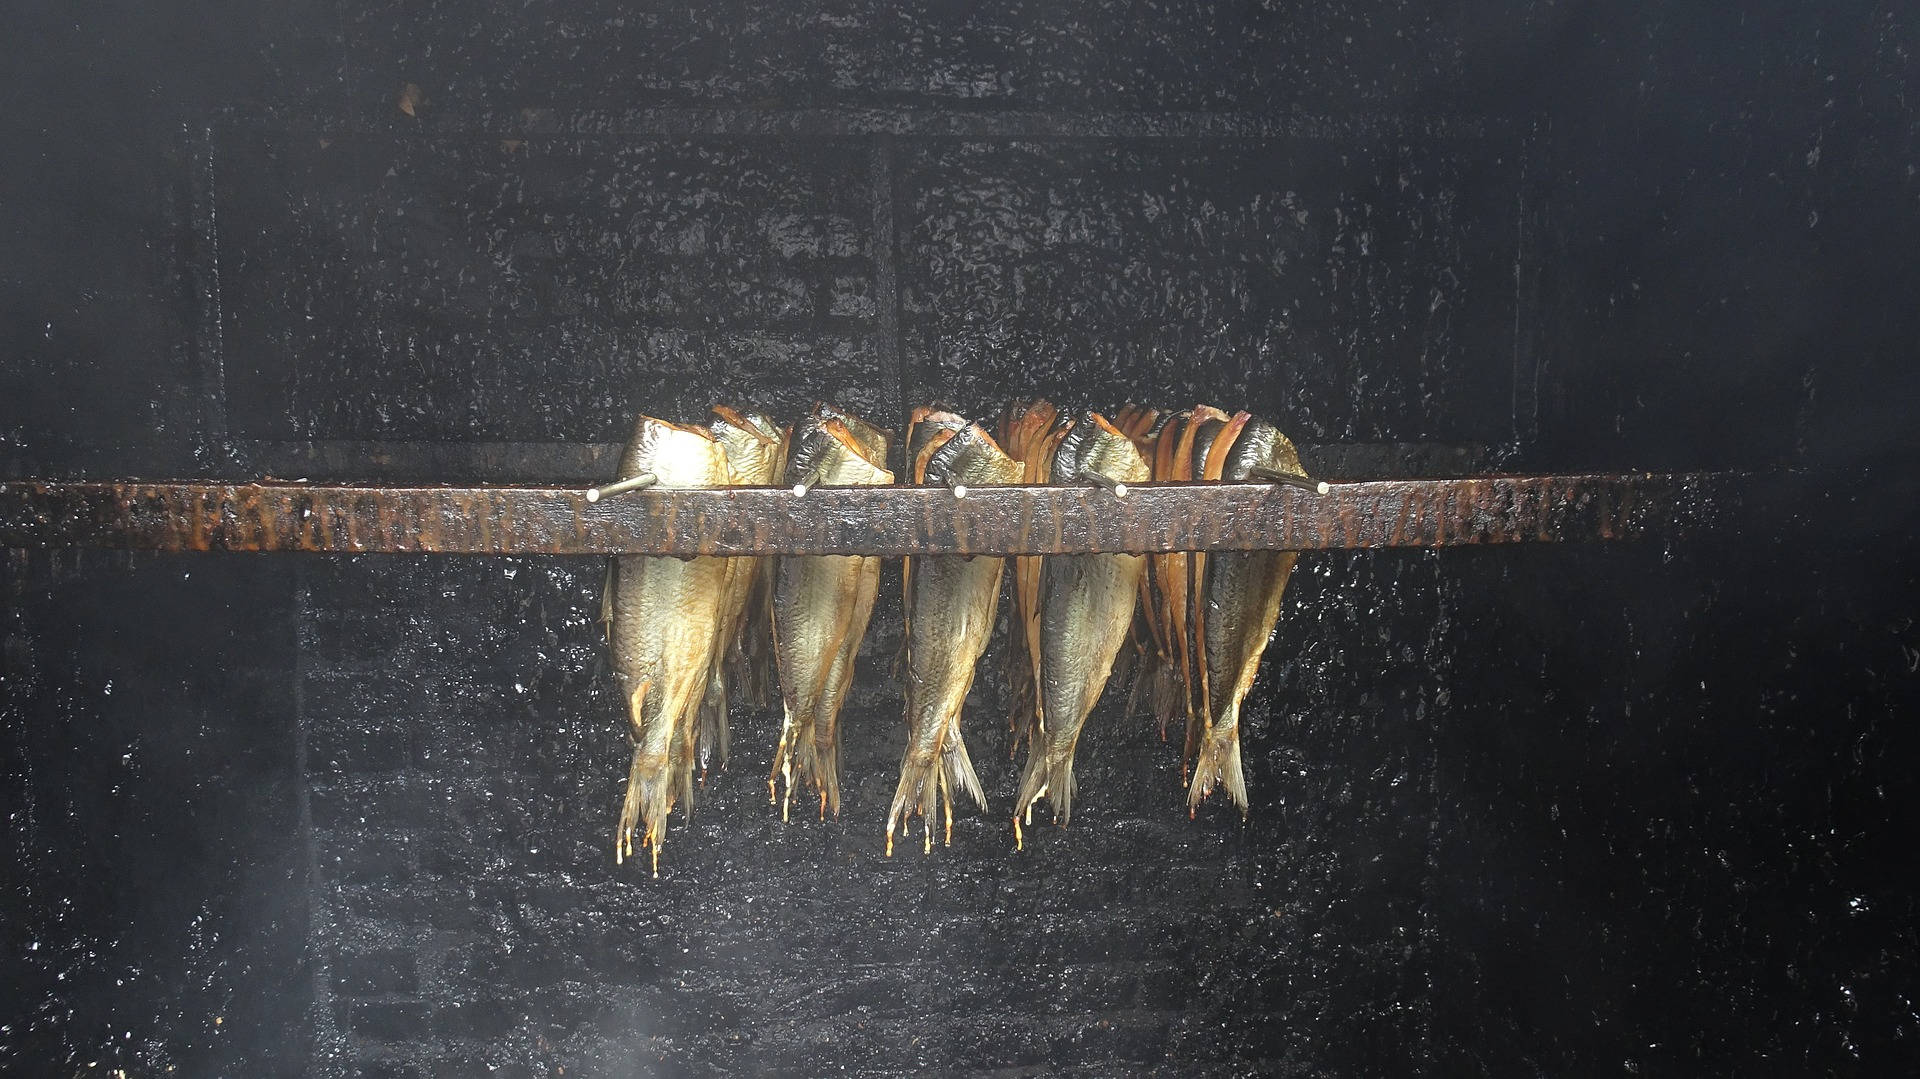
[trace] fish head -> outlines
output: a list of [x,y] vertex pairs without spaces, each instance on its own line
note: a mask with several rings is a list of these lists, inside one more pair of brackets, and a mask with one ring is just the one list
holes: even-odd
[[1295,446],[1273,425],[1257,417],[1251,417],[1225,454],[1219,476],[1221,480],[1231,482],[1245,481],[1256,467],[1306,477]]
[[1099,413],[1087,412],[1076,419],[1062,437],[1053,455],[1052,483],[1071,485],[1081,482],[1085,473],[1095,472],[1114,480],[1127,483],[1144,483],[1150,478],[1151,471],[1131,438]]
[[862,455],[871,461],[884,466],[893,435],[892,431],[881,428],[825,402],[817,402],[811,418],[823,425],[830,421],[838,421],[860,446]]
[[783,447],[773,422],[763,415],[742,413],[722,404],[711,409],[715,417],[709,428],[725,453],[734,483],[742,485],[764,486],[773,483],[779,466]]
[[893,475],[884,466],[886,442],[882,440],[877,448],[837,416],[827,414],[823,405],[801,423],[794,436],[786,468],[785,482],[798,483],[810,477],[814,483],[829,486],[891,484]]
[[943,442],[954,432],[970,426],[966,419],[953,413],[922,407],[914,411],[909,427],[906,445],[906,460],[909,474],[915,483],[924,482],[925,471],[924,466],[934,444]]
[[636,421],[633,432],[621,459],[620,476],[624,478],[647,472],[655,474],[659,486],[669,488],[694,488],[725,485],[730,481],[725,452],[711,432],[699,426],[679,424],[649,416],[641,416]]
[[1006,485],[1019,483],[1025,474],[1023,465],[1006,454],[990,435],[977,424],[968,424],[961,429],[945,432],[945,437],[932,445],[923,465],[920,482],[956,483],[972,486]]

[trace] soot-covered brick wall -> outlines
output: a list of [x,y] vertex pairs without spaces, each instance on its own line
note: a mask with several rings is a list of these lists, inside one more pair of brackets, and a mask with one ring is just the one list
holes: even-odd
[[[658,881],[610,856],[627,743],[594,621],[602,566],[592,559],[35,557],[6,560],[0,799],[9,823],[0,1062],[16,1070],[407,1076],[993,1071],[1008,1075],[1823,1072],[1886,1068],[1914,1039],[1911,715],[1916,705],[1912,483],[1868,472],[1790,521],[1756,520],[1733,544],[1317,554],[1303,559],[1246,719],[1252,814],[1185,813],[1176,752],[1110,695],[1083,741],[1074,824],[1011,850],[1002,640],[987,654],[967,730],[994,812],[960,814],[951,847],[884,855],[880,828],[899,760],[898,571],[891,567],[847,713],[843,818],[781,822],[764,794],[777,716],[741,707],[733,761],[674,823]],[[1867,3],[1727,12],[1490,0],[1445,12],[1388,0],[1311,13],[1276,5],[721,5],[716,8],[140,5],[100,16],[23,15],[1,129],[0,473],[574,480],[606,476],[634,411],[696,421],[717,400],[796,411],[823,395],[891,424],[926,401],[983,414],[1011,396],[1253,407],[1307,443],[1312,470],[1912,465],[1913,317],[1913,16]]]
[[[1431,729],[1447,711],[1446,673],[1431,668],[1432,642],[1448,620],[1438,557],[1329,555],[1301,572],[1285,641],[1267,675],[1291,688],[1249,716],[1255,807],[1249,825],[1216,806],[1188,822],[1175,745],[1112,697],[1083,743],[1073,828],[1036,827],[1018,854],[1003,813],[1015,790],[1002,679],[984,676],[971,702],[968,740],[996,813],[960,812],[952,845],[923,855],[917,832],[886,857],[882,824],[905,735],[887,665],[899,642],[898,602],[889,596],[868,639],[845,726],[843,817],[820,822],[802,803],[785,824],[766,793],[778,711],[741,709],[729,768],[708,775],[690,822],[671,828],[659,880],[610,859],[610,834],[628,747],[599,662],[595,561],[354,558],[306,568],[299,596],[305,732],[313,821],[317,1052],[327,1064],[456,1076],[502,1065],[548,1075],[751,1071],[886,1073],[926,1068],[1043,1069],[1105,1075],[1180,1060],[1187,1068],[1275,1070],[1288,1062],[1382,1066],[1416,1049],[1430,1004],[1422,909],[1434,809]],[[1390,590],[1406,599],[1381,626],[1344,599],[1349,588]],[[1369,671],[1364,693],[1350,690],[1347,666]],[[1004,657],[1003,635],[984,663],[995,673]]]

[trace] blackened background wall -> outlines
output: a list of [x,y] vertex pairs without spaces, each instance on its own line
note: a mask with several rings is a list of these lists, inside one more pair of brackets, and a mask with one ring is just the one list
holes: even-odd
[[[1297,436],[1320,472],[1729,466],[1841,470],[1851,495],[1790,521],[1757,520],[1739,544],[1316,555],[1302,564],[1248,722],[1253,815],[1183,814],[1175,754],[1109,702],[1085,742],[1077,823],[1014,855],[999,817],[963,816],[951,850],[881,858],[879,826],[899,748],[896,604],[879,612],[850,711],[844,819],[779,826],[760,793],[775,717],[742,716],[735,767],[714,779],[655,882],[607,857],[625,741],[590,622],[600,565],[575,560],[32,555],[6,560],[0,800],[7,815],[0,1061],[22,1073],[425,1075],[950,1069],[1030,1073],[1850,1072],[1908,1062],[1915,1036],[1913,496],[1917,243],[1915,15],[1897,6],[1478,3],[1457,6],[947,5],[914,15],[867,3],[714,8],[226,5],[21,6],[0,81],[0,475],[601,477],[634,410],[695,420],[716,399],[796,409],[823,395],[883,419],[935,398],[980,414],[1014,393],[1254,407]],[[977,689],[969,734],[996,807],[1011,797],[999,677]]]

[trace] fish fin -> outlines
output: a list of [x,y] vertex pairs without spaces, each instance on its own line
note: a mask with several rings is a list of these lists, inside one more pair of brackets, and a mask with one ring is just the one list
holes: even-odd
[[903,834],[914,815],[931,815],[937,797],[938,775],[936,768],[939,754],[935,753],[917,754],[909,750],[901,765],[901,774],[889,812],[887,826],[889,841],[895,833]]
[[710,674],[707,692],[699,707],[697,761],[703,774],[711,765],[724,770],[729,750],[730,738],[728,715],[729,701],[726,677],[720,666],[716,664]]
[[[663,823],[670,805],[667,777],[661,774],[660,762],[646,755],[642,745],[636,742],[630,764],[630,770],[619,823],[615,835],[616,863],[622,862],[633,853],[634,833],[642,821],[646,821],[648,837],[655,835],[656,822]],[[630,716],[635,730],[639,729],[644,702],[651,685],[650,680],[642,680],[629,697]]]
[[1248,804],[1242,760],[1236,707],[1222,721],[1206,732],[1197,755],[1189,787],[1189,809],[1196,808],[1217,785],[1223,788],[1228,797],[1245,817]]
[[1150,699],[1152,709],[1157,720],[1159,735],[1162,742],[1166,742],[1169,723],[1180,708],[1181,687],[1176,666],[1169,658],[1162,656],[1157,659],[1153,669]]
[[1030,817],[1033,803],[1045,796],[1052,800],[1056,822],[1065,828],[1069,820],[1075,785],[1073,758],[1070,753],[1055,761],[1043,753],[1036,753],[1030,757],[1016,803],[1015,818]]
[[[957,728],[951,732],[951,736],[941,756],[941,765],[949,786],[965,792],[983,812],[987,810],[987,803],[983,788],[976,774],[960,733]],[[949,834],[951,829],[949,812]]]
[[613,602],[617,580],[618,560],[610,558],[607,563],[603,583],[599,619],[603,633],[603,639],[610,644],[612,640]]
[[840,812],[840,790],[838,760],[839,742],[837,737],[823,747],[816,744],[815,772],[823,800],[821,815],[823,819],[829,811],[837,819]]

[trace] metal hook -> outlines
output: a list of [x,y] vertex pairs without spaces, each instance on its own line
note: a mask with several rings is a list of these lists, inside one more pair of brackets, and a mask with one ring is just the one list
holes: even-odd
[[587,489],[586,500],[591,504],[605,497],[648,488],[659,482],[657,476],[653,472],[643,472],[637,475],[604,486]]

